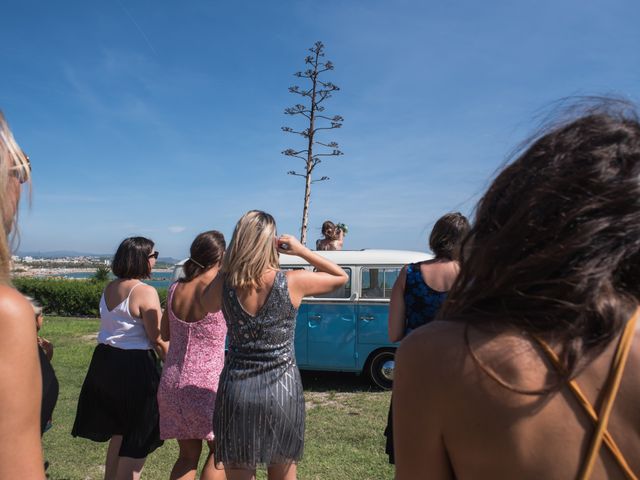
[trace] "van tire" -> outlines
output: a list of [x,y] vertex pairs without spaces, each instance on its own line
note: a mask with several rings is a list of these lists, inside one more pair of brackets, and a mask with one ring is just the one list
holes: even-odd
[[366,365],[366,374],[372,384],[383,390],[390,390],[392,387],[392,371],[390,379],[388,372],[385,371],[388,366],[388,362],[394,362],[395,356],[395,349],[381,349],[372,353],[369,358]]

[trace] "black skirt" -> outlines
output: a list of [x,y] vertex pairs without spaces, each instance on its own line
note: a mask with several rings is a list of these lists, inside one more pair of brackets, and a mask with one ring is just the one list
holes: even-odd
[[391,400],[388,413],[387,424],[385,429],[384,434],[386,438],[385,445],[385,452],[388,456],[390,464],[395,464],[395,457],[393,439],[393,430],[392,407],[392,400]]
[[123,457],[143,458],[163,444],[159,435],[159,416],[156,396],[160,378],[160,374],[155,353],[151,350],[124,350],[100,343],[95,349],[79,398],[76,416],[72,432],[73,437],[81,437],[100,442],[109,441],[113,435],[123,435],[123,440],[118,454]]
[[43,349],[38,346],[38,350],[42,377],[42,392],[41,415],[41,435],[44,433],[52,417],[52,414],[58,399],[59,391],[59,384],[54,370]]

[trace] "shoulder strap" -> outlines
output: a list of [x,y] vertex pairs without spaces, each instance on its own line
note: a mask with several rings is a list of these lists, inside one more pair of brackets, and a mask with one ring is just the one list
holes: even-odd
[[414,263],[412,263],[407,265],[406,272],[405,282],[403,294],[407,294],[409,284],[413,282],[412,275],[414,271],[414,270],[418,264]]
[[144,282],[140,281],[132,287],[129,292],[127,296],[127,300],[129,300],[130,297],[134,289],[135,289],[139,286],[143,284],[143,283]]
[[177,281],[172,283],[169,287],[167,292],[166,307],[167,310],[171,311],[171,307],[174,294],[176,288],[179,282]]
[[[609,418],[620,384],[625,365],[627,360],[635,331],[636,322],[640,312],[640,307],[635,312],[625,327],[622,334],[612,362],[610,373],[608,377],[600,416],[593,436],[591,440],[590,447],[584,462],[578,480],[584,480],[590,478],[596,458],[600,449]],[[621,460],[613,453],[618,461]],[[631,478],[637,478],[633,476]]]
[[[631,480],[638,480],[637,476],[632,471],[616,443],[606,428],[613,403],[617,393],[635,329],[636,321],[640,312],[640,307],[626,325],[615,353],[610,372],[605,385],[605,396],[602,409],[602,414],[599,418],[593,406],[584,394],[575,379],[568,382],[569,387],[583,409],[596,425],[596,430],[590,444],[588,452],[580,471],[579,480],[586,480],[590,477],[598,453],[603,442],[610,451],[627,478]],[[558,356],[549,346],[546,342],[534,334],[533,337],[547,355],[558,371],[562,374],[567,374]]]

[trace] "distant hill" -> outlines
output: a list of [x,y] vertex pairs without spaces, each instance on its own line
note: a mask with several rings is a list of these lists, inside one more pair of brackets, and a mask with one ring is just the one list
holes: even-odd
[[16,254],[19,256],[30,256],[36,258],[49,258],[72,257],[78,257],[87,256],[105,258],[109,258],[113,255],[109,254],[88,253],[68,250],[59,250],[55,251],[18,251]]
[[172,264],[170,265],[176,264],[179,260],[172,257],[159,257],[157,261],[159,262],[157,263],[163,263]]

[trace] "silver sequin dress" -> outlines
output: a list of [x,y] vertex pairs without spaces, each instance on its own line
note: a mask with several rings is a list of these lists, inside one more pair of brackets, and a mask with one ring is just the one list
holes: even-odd
[[275,276],[273,286],[264,304],[255,316],[248,314],[241,305],[233,288],[224,284],[222,310],[226,319],[228,331],[228,352],[220,378],[213,418],[213,428],[216,441],[215,448],[215,460],[229,466],[252,467],[297,462],[302,458],[304,444],[305,410],[301,378],[295,361],[294,340],[297,309],[291,304],[285,274],[279,270]]

